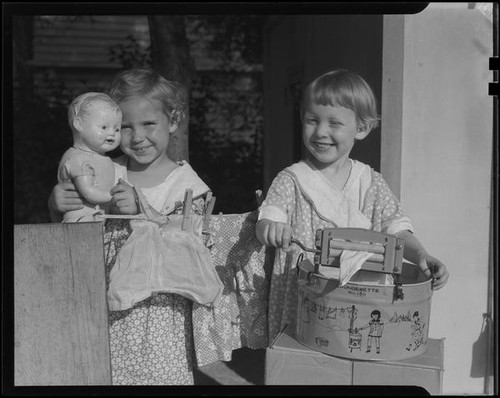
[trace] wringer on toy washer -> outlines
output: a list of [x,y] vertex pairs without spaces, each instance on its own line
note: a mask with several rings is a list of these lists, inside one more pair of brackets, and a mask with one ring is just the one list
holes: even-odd
[[[417,265],[402,262],[404,241],[395,236],[358,228],[328,228],[316,230],[315,249],[308,249],[299,242],[293,239],[303,250],[314,253],[314,263],[300,255],[298,262],[298,300],[296,324],[296,339],[308,347],[327,354],[351,359],[374,360],[399,360],[415,357],[424,353],[427,346],[432,290],[432,279],[428,279]],[[373,253],[351,280],[341,287],[339,280],[327,277],[321,273],[321,267],[340,267],[339,255],[344,250],[353,250]],[[390,284],[381,284],[374,280],[373,276],[383,276],[392,275],[394,282]]]

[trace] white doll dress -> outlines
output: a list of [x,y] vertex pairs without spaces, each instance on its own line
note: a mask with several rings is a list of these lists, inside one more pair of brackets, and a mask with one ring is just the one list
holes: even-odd
[[136,190],[145,219],[131,220],[130,224],[132,232],[118,254],[115,264],[110,273],[110,281],[107,294],[109,310],[114,311],[126,310],[157,293],[175,293],[202,305],[211,305],[221,294],[223,285],[213,266],[210,251],[202,242],[202,215],[190,215],[187,226],[183,228],[184,215],[174,214],[165,217],[150,207],[140,189]]

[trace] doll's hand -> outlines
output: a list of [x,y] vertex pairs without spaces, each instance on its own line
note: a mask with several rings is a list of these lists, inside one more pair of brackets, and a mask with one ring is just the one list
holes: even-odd
[[262,219],[257,223],[256,228],[256,233],[257,237],[261,243],[267,246],[279,247],[286,251],[289,249],[291,240],[292,233],[292,229],[290,225],[283,223],[279,222],[275,222],[267,219]]
[[111,205],[111,212],[118,214],[126,214],[131,215],[138,214],[138,209],[135,192],[132,186],[128,184],[120,178],[118,183],[112,188],[110,192],[112,196]]
[[433,290],[438,290],[442,288],[446,283],[449,277],[449,274],[445,265],[434,257],[426,253],[423,253],[418,256],[419,261],[418,262],[419,267],[423,270],[426,276],[430,278],[434,277]]

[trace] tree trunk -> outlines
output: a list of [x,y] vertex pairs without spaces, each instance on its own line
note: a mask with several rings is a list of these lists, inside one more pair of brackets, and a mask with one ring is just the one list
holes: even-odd
[[186,106],[186,116],[175,132],[171,134],[171,139],[169,144],[168,153],[169,157],[174,161],[183,160],[189,161],[189,132],[188,128],[189,120],[189,93],[191,82],[195,72],[195,68],[194,63],[190,55],[190,49],[186,34],[185,23],[184,16],[172,15],[173,16],[161,15],[148,17],[151,43],[151,49],[153,68],[168,80],[176,81],[184,84],[185,88],[184,94]]

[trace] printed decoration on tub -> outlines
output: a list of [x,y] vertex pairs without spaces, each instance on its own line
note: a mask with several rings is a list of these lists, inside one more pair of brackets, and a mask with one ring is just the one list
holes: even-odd
[[384,327],[384,323],[381,318],[381,314],[380,310],[376,309],[370,313],[371,320],[366,324],[358,329],[356,327],[354,330],[355,333],[362,330],[369,328],[368,336],[367,341],[367,347],[366,351],[367,353],[371,352],[372,342],[374,342],[376,347],[376,353],[380,355],[380,339],[381,339]]
[[422,345],[426,343],[425,338],[425,332],[424,334],[426,324],[421,322],[418,311],[414,311],[412,319],[412,322],[410,326],[411,334],[409,345],[404,348],[408,351],[412,350],[414,351]]
[[[306,324],[315,323],[322,326],[323,335],[314,337],[314,344],[320,348],[327,348],[331,341],[324,335],[330,332],[345,332],[347,336],[347,346],[350,351],[357,350],[361,351],[365,343],[365,353],[370,353],[374,347],[376,353],[380,355],[382,348],[382,343],[385,328],[404,327],[408,329],[408,342],[404,348],[408,351],[415,351],[421,346],[426,344],[426,323],[421,321],[418,310],[412,308],[405,314],[398,314],[397,310],[388,320],[381,315],[385,312],[377,308],[370,309],[368,322],[364,321],[360,327],[358,318],[359,310],[355,305],[345,306],[332,306],[324,304],[322,300],[312,300],[299,289],[300,300],[302,304],[300,312],[300,329],[304,328]],[[402,324],[410,323],[408,327]]]
[[352,307],[350,319],[349,337],[348,348],[350,348],[350,352],[352,352],[354,348],[355,349],[361,350],[361,344],[362,336],[358,331],[358,330],[354,328],[354,322],[357,318],[357,312],[358,312],[354,305]]
[[[354,332],[353,323],[357,316],[358,310],[354,305],[344,306],[336,306],[332,307],[326,304],[321,300],[316,301],[312,300],[299,289],[300,300],[302,304],[300,312],[299,328],[303,329],[304,325],[312,322],[327,328],[327,332],[346,332],[349,336],[349,349],[359,348],[355,341],[360,341],[359,336]],[[328,347],[330,341],[324,336],[317,336],[314,341],[317,346],[322,347]]]

